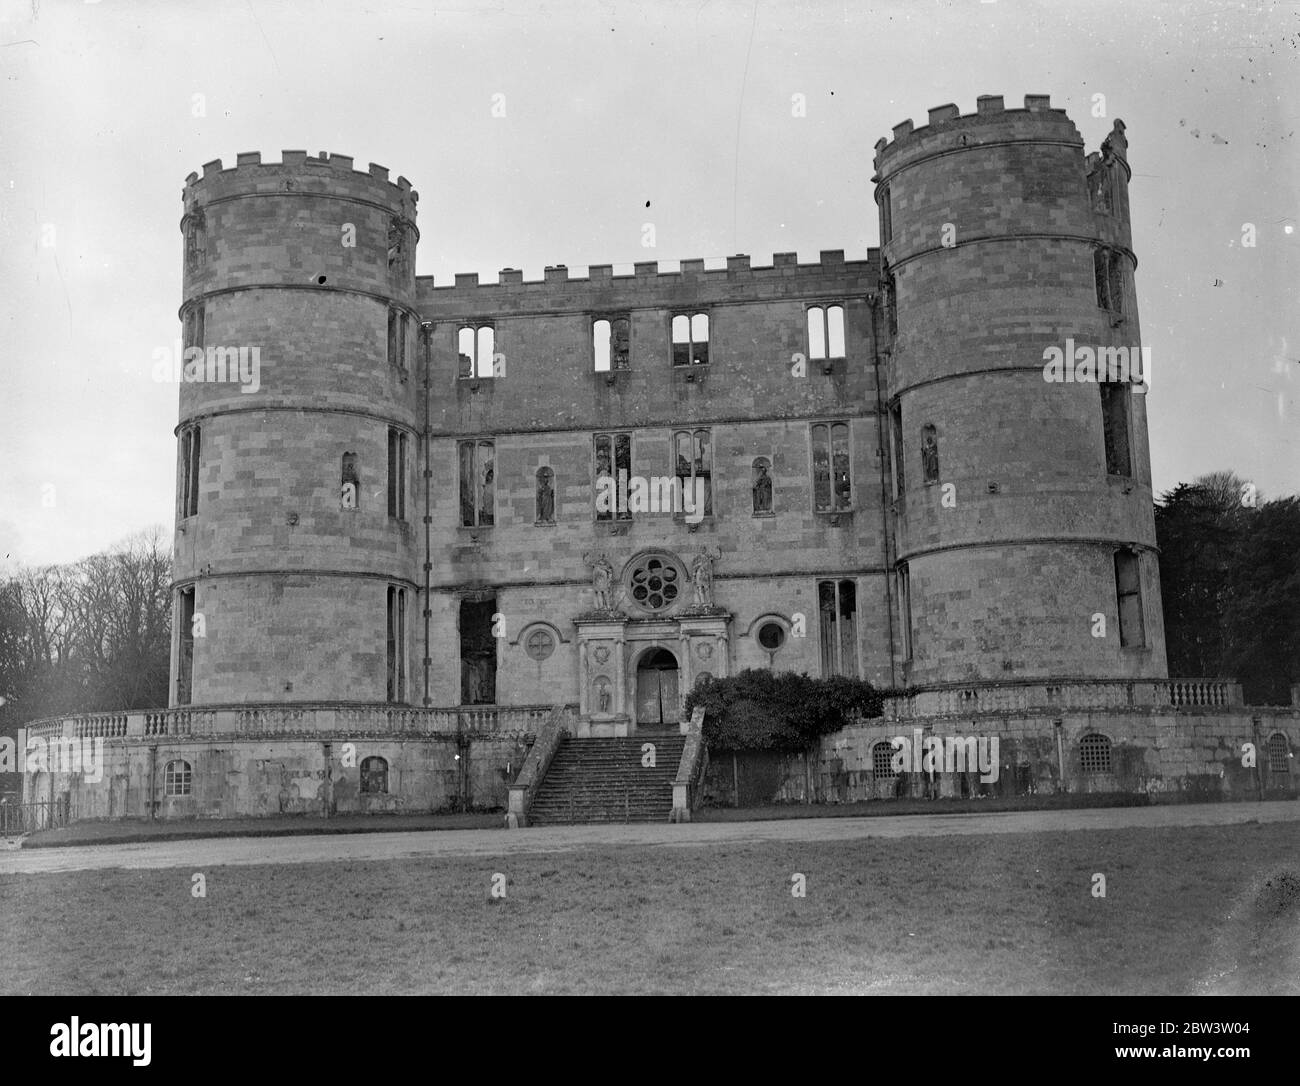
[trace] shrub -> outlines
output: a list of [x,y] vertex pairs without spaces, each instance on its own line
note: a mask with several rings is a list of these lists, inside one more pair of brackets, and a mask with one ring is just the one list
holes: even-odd
[[838,676],[822,679],[794,672],[776,673],[766,669],[747,669],[725,679],[708,677],[699,682],[687,697],[686,710],[689,715],[697,706],[705,709],[704,738],[710,750],[740,750],[801,751],[813,745],[821,736],[839,730],[860,717],[880,717],[883,693],[865,681]]

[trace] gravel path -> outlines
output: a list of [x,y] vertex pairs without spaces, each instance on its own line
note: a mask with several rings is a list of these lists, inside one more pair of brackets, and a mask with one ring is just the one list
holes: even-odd
[[281,838],[234,838],[118,844],[0,852],[0,874],[58,872],[112,868],[208,868],[221,866],[442,857],[483,856],[576,851],[596,847],[628,845],[682,847],[765,842],[838,841],[859,839],[1048,832],[1300,821],[1300,801],[1277,801],[981,814],[900,816],[895,818],[836,818],[740,823],[650,824],[546,827],[519,831],[475,830],[300,836]]

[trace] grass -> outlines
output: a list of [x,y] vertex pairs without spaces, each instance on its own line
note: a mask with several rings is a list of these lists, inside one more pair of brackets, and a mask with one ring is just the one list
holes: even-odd
[[467,812],[431,814],[358,814],[338,815],[328,819],[305,815],[268,816],[224,819],[178,819],[168,820],[126,819],[77,822],[65,827],[39,831],[26,837],[22,846],[27,849],[142,841],[235,837],[285,836],[467,829],[504,828],[505,812]]
[[[1293,823],[1233,826],[745,845],[630,847],[516,856],[213,868],[205,871],[207,897],[193,898],[189,868],[0,876],[0,935],[7,950],[0,988],[4,994],[367,993],[1187,993],[1210,992],[1300,994],[1300,847]],[[488,893],[496,871],[508,876],[504,900]],[[807,897],[791,897],[791,875],[806,875]],[[1090,894],[1094,872],[1107,876],[1105,899]]]

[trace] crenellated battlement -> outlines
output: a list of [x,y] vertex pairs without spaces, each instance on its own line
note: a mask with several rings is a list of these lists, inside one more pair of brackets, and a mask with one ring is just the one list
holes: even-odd
[[887,171],[897,170],[906,161],[932,153],[1018,139],[1060,139],[1083,146],[1083,140],[1077,128],[1062,109],[1052,109],[1049,95],[1025,95],[1023,109],[1007,109],[1001,95],[985,95],[977,98],[977,108],[974,113],[962,114],[958,106],[950,103],[929,109],[927,124],[917,128],[910,118],[894,126],[892,139],[881,138],[875,145],[876,181]]
[[260,151],[239,153],[234,167],[224,167],[221,158],[203,164],[201,177],[196,171],[187,176],[182,195],[187,213],[197,204],[207,203],[231,195],[257,193],[287,193],[334,194],[367,200],[400,210],[405,217],[414,219],[419,195],[405,176],[399,176],[395,182],[390,180],[388,167],[370,163],[367,171],[354,169],[354,157],[326,152],[314,156],[302,150],[282,150],[280,162],[264,162]]
[[456,273],[452,282],[436,282],[434,276],[420,276],[417,281],[421,289],[439,292],[477,289],[497,291],[548,291],[553,288],[583,290],[612,285],[635,288],[643,285],[651,290],[660,290],[667,286],[688,283],[705,284],[752,280],[786,281],[795,277],[813,279],[846,275],[872,275],[879,269],[879,249],[872,248],[865,259],[845,261],[843,250],[821,251],[817,262],[799,264],[797,252],[773,253],[771,264],[754,266],[748,253],[710,259],[696,258],[677,261],[647,261],[621,265],[607,264],[570,268],[565,265],[546,266],[541,278],[526,278],[523,269],[502,268],[496,282],[480,282],[479,273]]

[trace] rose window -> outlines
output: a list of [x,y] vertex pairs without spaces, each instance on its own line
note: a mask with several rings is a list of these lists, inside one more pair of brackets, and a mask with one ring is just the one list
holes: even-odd
[[680,575],[676,566],[665,558],[652,556],[641,560],[632,570],[629,580],[629,593],[636,603],[650,611],[660,611],[670,606],[678,597],[680,586]]

